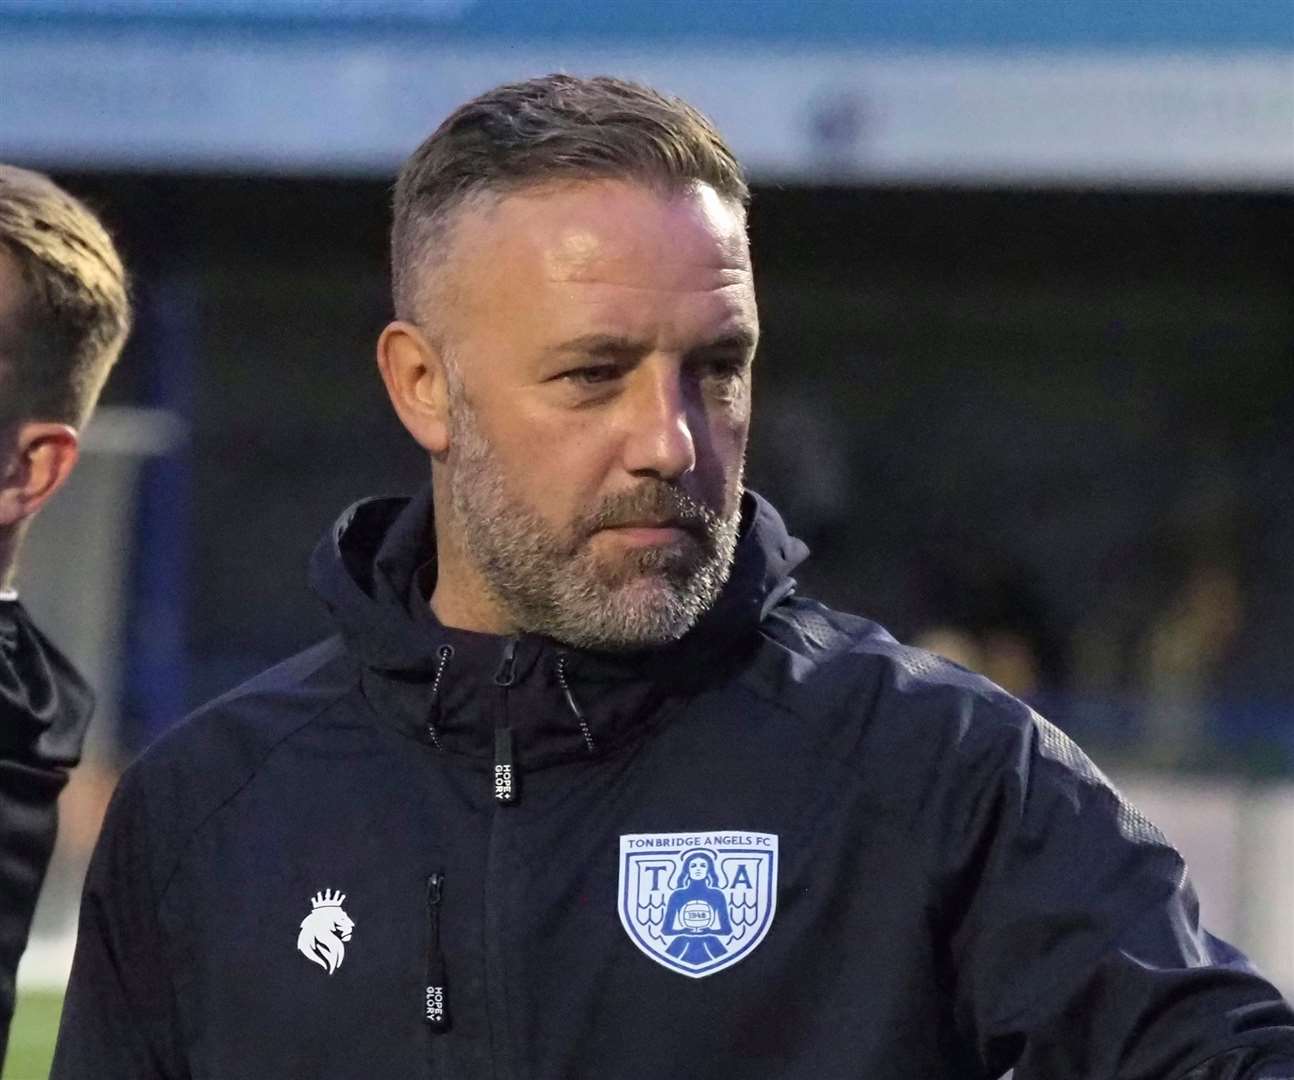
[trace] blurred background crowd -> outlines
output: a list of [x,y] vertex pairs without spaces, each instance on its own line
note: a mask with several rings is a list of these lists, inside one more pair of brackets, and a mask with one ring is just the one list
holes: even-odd
[[712,116],[748,166],[755,188],[751,230],[763,322],[749,484],[772,498],[813,551],[802,588],[995,678],[1076,736],[1191,855],[1214,921],[1294,986],[1294,819],[1294,318],[1294,2],[1286,0],[421,0],[5,0],[0,5],[0,159],[46,171],[102,213],[132,269],[140,319],[66,498],[39,518],[19,580],[30,607],[102,691],[90,762],[68,790],[62,851],[24,975],[28,985],[59,982],[82,860],[117,769],[188,709],[328,632],[304,579],[308,551],[344,505],[367,494],[408,491],[423,483],[427,466],[388,410],[371,355],[389,310],[385,245],[390,181],[400,161],[456,103],[493,84],[559,69],[634,77],[692,101]]

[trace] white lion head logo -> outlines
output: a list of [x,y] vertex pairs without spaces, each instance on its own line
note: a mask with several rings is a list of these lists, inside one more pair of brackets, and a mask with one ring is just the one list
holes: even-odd
[[345,894],[328,889],[314,895],[311,901],[312,911],[301,922],[297,948],[308,960],[321,966],[331,975],[341,966],[346,951],[343,943],[350,940],[355,924],[340,906],[346,899]]

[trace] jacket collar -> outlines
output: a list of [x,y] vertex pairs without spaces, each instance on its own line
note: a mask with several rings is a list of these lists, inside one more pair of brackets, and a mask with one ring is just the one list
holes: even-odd
[[721,679],[756,641],[759,622],[795,587],[788,571],[808,554],[803,544],[788,535],[774,508],[753,492],[744,495],[741,538],[730,578],[718,601],[690,632],[674,644],[630,653],[607,653],[576,649],[534,634],[509,638],[446,627],[434,617],[420,584],[434,580],[432,498],[429,486],[413,498],[375,498],[350,506],[316,548],[311,565],[311,584],[327,605],[348,646],[364,667],[364,688],[377,709],[406,734],[456,752],[479,756],[493,752],[493,728],[503,716],[517,731],[520,746],[530,765],[587,753],[589,736],[600,751],[631,737],[670,702],[685,699]]
[[93,693],[71,664],[34,625],[22,604],[16,599],[0,599],[0,757],[71,767],[79,760],[82,742],[94,705]]

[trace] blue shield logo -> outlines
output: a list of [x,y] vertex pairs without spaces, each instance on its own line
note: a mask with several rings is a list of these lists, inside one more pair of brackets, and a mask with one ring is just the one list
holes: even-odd
[[774,834],[734,831],[623,835],[620,846],[619,915],[630,940],[653,961],[696,979],[719,972],[744,958],[765,938],[775,913],[779,838]]

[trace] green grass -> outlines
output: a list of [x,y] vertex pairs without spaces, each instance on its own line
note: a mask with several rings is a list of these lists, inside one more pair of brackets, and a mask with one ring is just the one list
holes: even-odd
[[16,1009],[10,1032],[8,1051],[1,1080],[46,1080],[51,1064],[62,1003],[62,994],[55,992],[29,992],[21,992],[17,998]]

